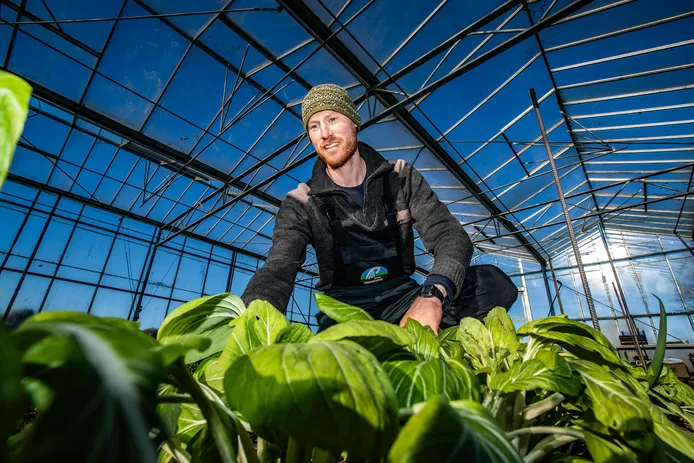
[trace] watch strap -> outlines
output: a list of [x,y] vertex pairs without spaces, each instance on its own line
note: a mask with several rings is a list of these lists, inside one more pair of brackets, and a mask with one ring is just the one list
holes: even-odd
[[420,297],[426,297],[424,298],[432,297],[436,297],[443,305],[445,302],[445,297],[442,291],[434,285],[426,284],[428,285],[423,285],[420,291]]

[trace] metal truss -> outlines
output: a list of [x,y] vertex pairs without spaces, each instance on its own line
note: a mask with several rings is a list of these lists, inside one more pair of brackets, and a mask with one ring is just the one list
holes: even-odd
[[[650,133],[622,134],[624,130],[642,131],[692,125],[691,118],[633,124],[593,124],[601,118],[694,109],[694,103],[666,103],[645,107],[580,113],[586,105],[694,90],[694,83],[576,97],[574,92],[610,83],[625,82],[694,69],[694,63],[682,63],[595,79],[560,84],[556,77],[567,71],[693,46],[694,39],[552,67],[552,53],[694,17],[694,10],[545,48],[541,31],[553,26],[634,4],[633,0],[619,0],[587,11],[590,0],[576,0],[561,8],[553,0],[539,20],[532,18],[531,5],[521,0],[509,0],[447,38],[392,74],[384,70],[446,6],[446,0],[433,6],[419,24],[378,64],[379,72],[371,71],[351,46],[337,37],[338,33],[352,35],[348,26],[375,4],[370,0],[349,18],[341,18],[351,5],[349,1],[335,14],[319,0],[316,8],[324,8],[329,17],[325,22],[307,5],[297,0],[277,1],[312,37],[278,56],[225,13],[233,2],[227,1],[194,36],[179,27],[169,18],[178,14],[160,14],[142,0],[134,0],[139,7],[186,39],[187,49],[176,65],[140,130],[135,130],[86,106],[85,94],[76,102],[33,81],[34,96],[127,140],[123,148],[138,155],[148,167],[138,201],[151,202],[150,212],[168,189],[183,177],[188,182],[182,197],[195,184],[205,187],[194,204],[175,201],[162,221],[155,221],[162,234],[155,246],[163,246],[181,234],[220,245],[244,214],[267,224],[282,200],[265,192],[276,180],[316,157],[303,133],[283,140],[282,146],[259,158],[251,152],[273,129],[282,114],[301,119],[296,102],[284,102],[278,94],[290,84],[308,90],[312,85],[302,75],[301,66],[322,49],[328,51],[366,90],[355,102],[368,106],[370,116],[363,124],[364,129],[386,121],[397,121],[417,139],[416,146],[392,147],[385,150],[427,150],[460,183],[432,185],[435,191],[459,188],[465,196],[445,204],[482,205],[489,213],[454,212],[478,246],[489,252],[508,252],[546,264],[548,257],[567,249],[569,229],[556,208],[560,199],[538,201],[552,185],[547,161],[526,161],[530,150],[543,145],[541,135],[525,141],[512,140],[511,128],[533,110],[530,104],[492,137],[464,157],[457,146],[476,140],[451,140],[450,134],[539,60],[543,60],[552,88],[538,100],[556,99],[560,116],[548,115],[547,135],[567,129],[569,141],[549,140],[561,182],[572,182],[566,191],[571,227],[585,231],[600,227],[656,233],[668,233],[689,238],[694,220],[691,206],[694,159],[689,155],[694,133],[654,135]],[[144,134],[145,127],[189,53],[196,46],[225,68],[224,94],[217,113],[205,128],[184,120],[203,132],[189,155]],[[428,97],[466,73],[527,40],[536,42],[539,51],[449,128],[440,130],[419,106]],[[268,61],[251,70],[230,61],[199,39],[213,23],[220,24],[240,37],[251,48]],[[27,10],[27,3],[1,2],[18,13],[4,65],[7,69],[14,43],[21,22],[31,22],[96,58],[87,88],[95,76],[104,53],[94,50],[61,28],[62,21],[45,21]],[[269,100],[281,109],[249,148],[243,149],[222,138],[225,132]],[[202,161],[201,154],[217,140],[241,155],[235,167],[226,173]],[[509,157],[489,172],[478,176],[470,161],[494,142],[507,146]],[[458,44],[468,36],[486,36],[478,46],[441,78],[433,78]],[[399,84],[402,79],[436,58],[437,65],[417,91],[406,93]],[[227,122],[227,112],[241,85],[248,85],[257,93]],[[254,76],[271,65],[284,74],[270,87],[260,84]],[[500,186],[496,179],[508,165],[519,166],[523,176]],[[256,178],[269,162],[287,154],[287,160],[271,174]],[[518,187],[541,178],[543,184],[510,202]],[[529,27],[514,30],[505,27],[525,9]],[[59,154],[39,153],[52,160],[54,175],[60,175]],[[300,50],[307,51],[296,65],[290,66],[285,59]],[[491,38],[509,37],[486,52],[481,52]],[[240,217],[226,218],[236,204],[247,207]],[[206,236],[213,230],[219,232],[228,222],[232,225],[215,240]],[[254,162],[236,174],[236,167],[251,158]],[[262,208],[270,208],[270,219],[259,219]],[[105,47],[111,44],[116,25],[111,28]],[[351,36],[357,47],[370,56],[355,36]],[[227,89],[227,75],[237,78]],[[133,173],[137,164],[129,171],[121,189]],[[582,181],[575,183],[575,173],[582,173]],[[499,20],[493,31],[486,26]],[[151,220],[134,213],[137,220]],[[201,228],[215,222],[207,232]],[[14,182],[32,182],[14,177]],[[115,23],[123,19],[121,9]],[[114,207],[97,202],[100,208]],[[211,126],[219,118],[219,128]]]

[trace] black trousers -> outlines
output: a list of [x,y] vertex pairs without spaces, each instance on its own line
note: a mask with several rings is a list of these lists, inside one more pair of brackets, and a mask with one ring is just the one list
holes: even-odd
[[[518,291],[511,279],[497,267],[490,265],[469,266],[459,298],[444,306],[440,330],[458,324],[462,318],[471,317],[482,319],[493,308],[499,306],[509,309],[517,299]],[[421,287],[416,281],[408,277],[404,277],[399,280],[369,288],[335,288],[326,294],[340,301],[366,310],[375,320],[383,320],[394,324],[398,324],[418,295]],[[317,316],[319,324],[319,332],[337,323],[323,314]]]

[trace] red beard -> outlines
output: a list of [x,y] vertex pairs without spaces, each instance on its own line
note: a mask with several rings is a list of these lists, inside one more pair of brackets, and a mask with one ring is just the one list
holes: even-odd
[[[339,137],[334,137],[329,141],[322,144],[317,150],[319,158],[329,167],[334,170],[339,169],[347,163],[355,153],[357,149],[357,140],[355,135],[343,139]],[[340,143],[337,151],[329,154],[327,154],[323,147],[336,142]]]

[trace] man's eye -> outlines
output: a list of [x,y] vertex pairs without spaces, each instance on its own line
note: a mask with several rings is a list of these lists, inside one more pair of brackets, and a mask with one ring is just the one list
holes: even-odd
[[332,117],[328,120],[331,122],[333,122],[337,119],[336,117]]

